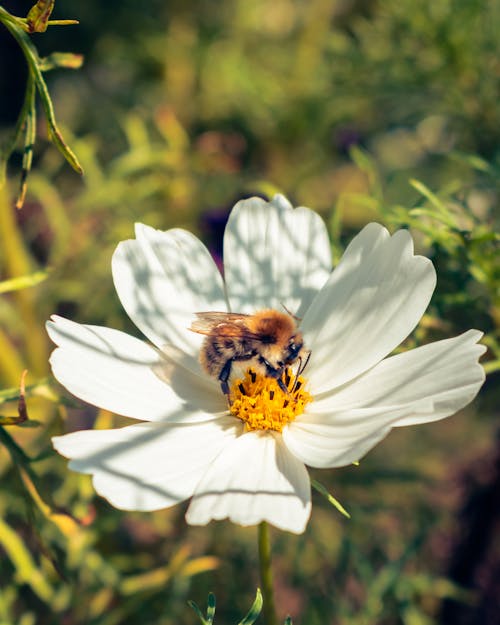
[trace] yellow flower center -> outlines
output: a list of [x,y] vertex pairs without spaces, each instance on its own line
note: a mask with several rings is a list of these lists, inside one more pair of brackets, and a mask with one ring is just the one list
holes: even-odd
[[312,401],[312,397],[305,389],[305,379],[301,376],[295,376],[291,370],[287,368],[283,374],[282,379],[284,385],[289,391],[285,393],[278,384],[278,380],[255,373],[252,369],[248,369],[243,379],[236,379],[230,389],[230,413],[245,422],[247,431],[256,430],[273,430],[281,432],[284,426],[292,421],[303,412],[306,404]]

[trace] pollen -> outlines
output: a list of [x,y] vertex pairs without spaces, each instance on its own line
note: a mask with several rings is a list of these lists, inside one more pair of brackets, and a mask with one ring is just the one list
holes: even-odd
[[247,431],[258,430],[272,430],[281,432],[286,424],[291,422],[304,411],[304,407],[312,400],[312,396],[305,390],[306,380],[301,376],[296,376],[288,367],[283,374],[282,379],[284,386],[289,390],[286,394],[278,384],[278,380],[255,373],[252,369],[248,369],[244,377],[234,381],[230,390],[230,410],[231,414],[243,421]]

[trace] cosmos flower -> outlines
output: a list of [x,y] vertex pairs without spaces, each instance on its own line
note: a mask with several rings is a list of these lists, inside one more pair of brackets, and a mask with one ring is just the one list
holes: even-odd
[[[201,241],[181,228],[162,232],[138,223],[135,239],[119,243],[112,260],[114,284],[125,310],[148,342],[113,329],[80,324],[55,316],[48,324],[49,335],[58,346],[50,358],[55,377],[73,394],[89,403],[140,422],[117,429],[80,431],[53,438],[55,450],[71,460],[70,469],[93,475],[94,489],[118,509],[152,511],[192,498],[185,517],[190,524],[203,525],[214,519],[228,518],[241,525],[254,525],[264,520],[283,530],[303,533],[311,512],[311,485],[306,467],[337,468],[356,462],[388,434],[391,428],[436,421],[452,414],[473,400],[485,378],[478,360],[485,348],[477,343],[483,334],[475,330],[395,355],[389,355],[413,331],[428,305],[437,279],[429,259],[414,255],[410,232],[402,229],[391,236],[383,226],[371,222],[353,239],[333,272],[327,230],[318,214],[304,207],[294,209],[282,195],[269,202],[257,198],[241,201],[233,209],[224,235],[224,278]],[[296,315],[310,358],[298,381],[293,370],[287,371],[286,392],[274,380],[254,372],[251,361],[230,376],[230,403],[217,380],[204,372],[199,359],[203,336],[189,330],[197,311],[251,313],[270,308]]]

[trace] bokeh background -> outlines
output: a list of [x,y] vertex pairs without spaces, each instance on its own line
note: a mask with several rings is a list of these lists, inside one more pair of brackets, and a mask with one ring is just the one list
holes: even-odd
[[[250,606],[258,584],[255,530],[219,522],[202,529],[185,526],[183,505],[153,514],[119,512],[94,494],[88,477],[68,473],[65,461],[51,451],[50,436],[82,427],[108,427],[124,421],[72,399],[51,379],[47,361],[51,349],[43,321],[54,311],[81,322],[106,325],[138,334],[121,309],[111,283],[110,256],[119,241],[133,236],[133,222],[142,221],[159,228],[184,227],[201,236],[217,258],[228,209],[240,198],[284,192],[293,202],[318,209],[329,226],[335,260],[358,228],[374,218],[390,228],[411,227],[420,252],[432,258],[438,270],[438,286],[427,315],[404,349],[475,327],[486,332],[488,380],[478,399],[459,415],[440,423],[395,431],[356,467],[314,473],[348,509],[353,518],[347,520],[316,493],[310,525],[302,537],[273,532],[276,591],[279,613],[305,625],[494,625],[500,622],[500,449],[498,438],[500,284],[499,235],[500,53],[500,2],[471,0],[226,0],[56,1],[54,19],[77,18],[81,25],[50,29],[31,38],[42,56],[58,50],[85,54],[81,70],[56,70],[46,75],[61,130],[85,169],[83,178],[74,173],[48,139],[41,109],[26,202],[21,210],[14,209],[21,169],[21,150],[9,160],[7,185],[0,189],[0,280],[46,271],[44,281],[0,296],[0,415],[15,416],[21,371],[28,369],[27,411],[40,427],[4,426],[0,431],[0,624],[49,625],[194,624],[197,620],[186,599],[205,605],[208,591],[217,594],[217,624],[237,624]],[[27,69],[16,43],[0,23],[0,142],[9,135],[22,105]],[[0,0],[3,8],[24,17],[33,2]]]

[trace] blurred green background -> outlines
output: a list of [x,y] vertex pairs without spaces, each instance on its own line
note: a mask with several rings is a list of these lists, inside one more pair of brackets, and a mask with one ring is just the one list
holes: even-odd
[[[347,521],[316,494],[311,522],[304,536],[273,533],[278,611],[305,625],[496,625],[500,620],[500,449],[497,437],[500,299],[499,224],[500,122],[500,1],[463,0],[308,0],[56,1],[54,19],[77,18],[81,25],[56,28],[31,36],[42,57],[56,50],[85,54],[80,70],[58,69],[46,74],[60,128],[85,170],[83,178],[73,172],[48,137],[41,109],[26,202],[21,211],[14,208],[21,171],[21,149],[9,159],[7,184],[0,190],[0,279],[7,280],[44,270],[45,280],[28,288],[1,289],[0,312],[0,415],[14,416],[21,372],[28,368],[28,411],[41,427],[6,426],[0,429],[0,625],[49,625],[193,624],[197,618],[185,603],[190,598],[203,606],[210,589],[218,598],[216,624],[236,624],[250,606],[257,586],[256,531],[220,522],[201,529],[184,525],[184,506],[151,514],[118,512],[94,494],[88,478],[67,472],[66,462],[51,451],[50,436],[79,427],[108,427],[122,421],[73,400],[50,377],[47,361],[51,348],[42,324],[54,311],[81,322],[107,325],[137,334],[118,303],[111,280],[110,257],[119,240],[132,237],[134,220],[161,228],[186,227],[203,238],[217,257],[227,211],[239,198],[283,192],[294,202],[319,210],[330,228],[335,260],[360,226],[375,218],[390,228],[411,227],[420,252],[432,257],[438,271],[438,286],[427,315],[405,347],[455,335],[473,326],[486,332],[488,380],[479,398],[458,416],[432,425],[395,431],[357,467],[315,474],[353,515]],[[27,69],[16,42],[0,23],[0,142],[6,141],[22,105]],[[33,3],[2,0],[1,5],[15,15],[25,16]]]

